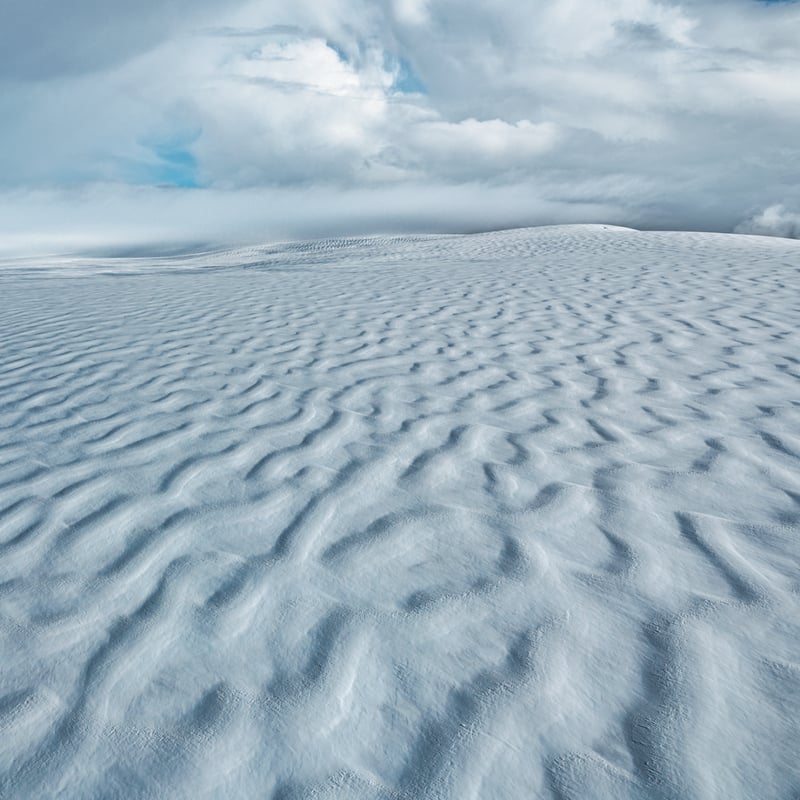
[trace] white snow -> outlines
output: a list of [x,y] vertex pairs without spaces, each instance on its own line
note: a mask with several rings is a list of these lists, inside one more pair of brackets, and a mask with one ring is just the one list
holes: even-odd
[[476,235],[327,241],[159,259],[6,260],[0,271],[0,797],[82,797],[440,798],[791,798],[800,776],[800,242],[733,235],[650,233],[598,226],[568,226]]

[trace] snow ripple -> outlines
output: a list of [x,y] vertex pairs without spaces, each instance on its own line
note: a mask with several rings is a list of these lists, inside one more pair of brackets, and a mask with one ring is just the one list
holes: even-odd
[[6,263],[0,273],[0,796],[79,797],[640,798],[791,797],[800,785],[796,756],[800,714],[800,246],[795,242],[706,234],[644,233],[598,226],[570,226],[476,235],[326,241],[170,258]]

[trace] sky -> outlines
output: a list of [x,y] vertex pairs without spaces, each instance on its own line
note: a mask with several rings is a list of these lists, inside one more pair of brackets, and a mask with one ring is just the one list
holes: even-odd
[[642,228],[734,231],[800,237],[800,3],[753,0],[528,0],[137,0],[4,0],[0,6],[0,251],[53,252],[122,248],[183,248],[339,235],[399,232],[469,231],[540,224],[598,222]]

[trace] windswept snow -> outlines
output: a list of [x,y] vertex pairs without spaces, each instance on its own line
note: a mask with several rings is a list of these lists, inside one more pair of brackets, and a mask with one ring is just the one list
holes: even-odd
[[329,241],[176,258],[6,262],[0,278],[0,797],[33,797],[492,798],[796,798],[800,778],[800,243],[753,237],[570,226],[476,235]]

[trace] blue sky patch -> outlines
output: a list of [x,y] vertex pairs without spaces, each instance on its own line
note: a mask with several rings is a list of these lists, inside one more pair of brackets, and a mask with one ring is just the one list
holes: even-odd
[[140,162],[134,171],[133,182],[187,188],[198,188],[200,184],[198,176],[198,162],[190,148],[199,136],[199,132],[158,139],[150,139],[140,142],[153,154],[153,159],[144,163]]
[[346,51],[340,46],[327,39],[325,43],[327,47],[335,52],[341,62],[346,63],[350,63],[350,59]]
[[397,91],[408,94],[428,94],[427,87],[413,69],[411,65],[406,59],[400,58],[398,61],[399,72],[393,88]]

